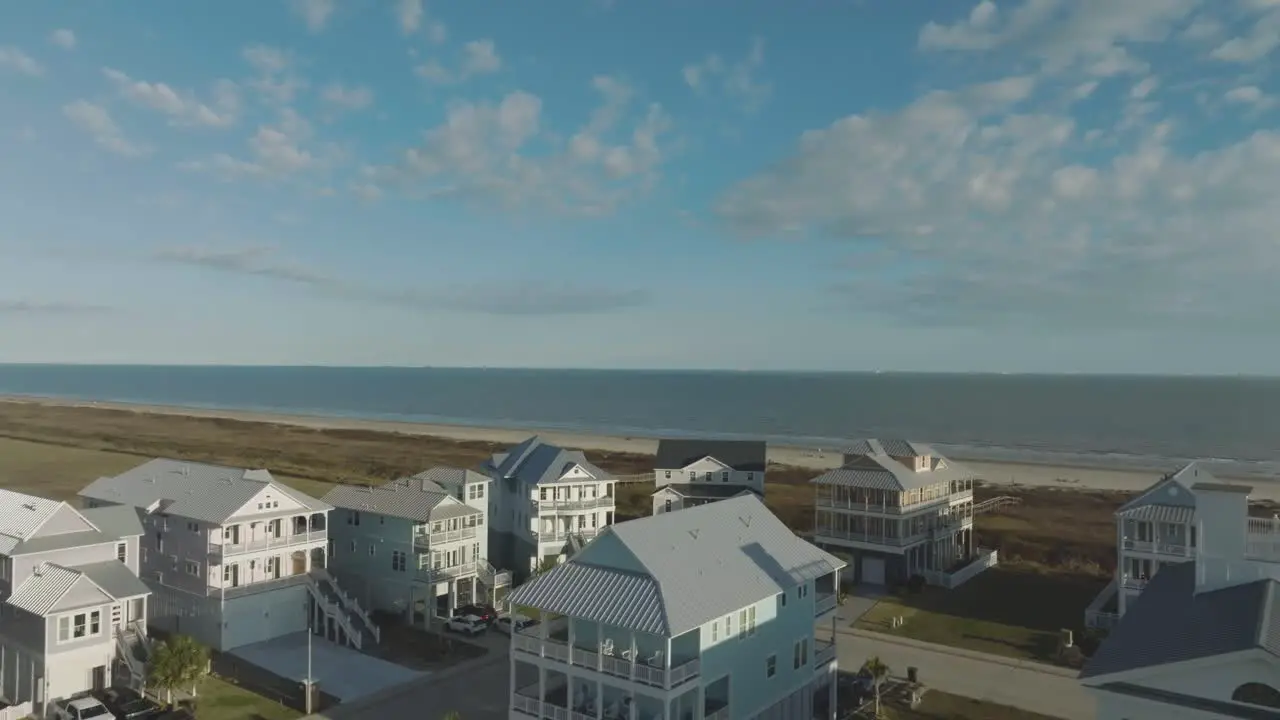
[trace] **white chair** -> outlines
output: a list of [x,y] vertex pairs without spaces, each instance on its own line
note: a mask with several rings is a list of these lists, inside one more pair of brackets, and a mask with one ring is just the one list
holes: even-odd
[[654,667],[658,667],[662,665],[663,661],[663,652],[659,650],[653,653],[646,661],[647,664]]
[[603,641],[600,645],[600,654],[612,656],[614,652],[614,644],[611,638]]
[[638,653],[637,649],[629,649],[622,651],[621,656],[626,660],[633,663]]
[[605,720],[618,720],[619,716],[619,709],[617,701],[615,701],[607,706],[604,710],[603,716]]

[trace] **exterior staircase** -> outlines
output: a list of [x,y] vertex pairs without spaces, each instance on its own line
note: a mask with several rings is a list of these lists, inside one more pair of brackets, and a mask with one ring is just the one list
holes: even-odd
[[367,611],[361,607],[355,597],[343,591],[333,576],[324,568],[315,568],[308,575],[308,586],[315,601],[323,609],[325,617],[333,619],[346,636],[350,645],[361,650],[366,642],[376,644],[380,642],[380,629],[372,620]]
[[141,621],[136,621],[121,629],[116,635],[116,640],[118,655],[128,671],[131,686],[141,693],[144,689],[147,676],[147,667],[152,651],[152,640],[147,636],[146,625]]

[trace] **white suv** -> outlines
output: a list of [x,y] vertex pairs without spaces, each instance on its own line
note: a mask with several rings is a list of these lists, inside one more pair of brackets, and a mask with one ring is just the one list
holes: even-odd
[[474,636],[484,632],[487,628],[487,624],[479,617],[472,615],[451,617],[446,623],[445,629],[451,631]]

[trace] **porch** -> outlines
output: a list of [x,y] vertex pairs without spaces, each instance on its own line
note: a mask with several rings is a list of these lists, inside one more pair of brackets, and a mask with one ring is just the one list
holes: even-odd
[[276,548],[285,548],[327,541],[326,515],[322,513],[310,514],[228,525],[219,532],[215,530],[209,533],[208,551],[211,558],[218,560],[228,556]]
[[699,636],[696,630],[671,639],[581,619],[560,617],[546,620],[514,635],[511,644],[515,651],[595,671],[604,675],[662,689],[676,688],[700,676],[700,655]]
[[529,663],[517,661],[513,669],[513,685],[510,704],[514,716],[555,720],[726,720],[730,717],[728,701],[728,677],[704,688],[693,687],[677,697],[666,700],[658,696],[635,692],[602,679],[593,679],[552,669],[541,668]]
[[1267,562],[1280,562],[1280,516],[1271,518],[1248,518],[1247,523],[1247,536],[1246,555],[1251,559]]
[[919,570],[929,584],[949,589],[959,587],[987,569],[997,566],[999,562],[998,551],[994,549],[983,548],[979,547],[975,557],[969,562],[958,568],[951,570]]

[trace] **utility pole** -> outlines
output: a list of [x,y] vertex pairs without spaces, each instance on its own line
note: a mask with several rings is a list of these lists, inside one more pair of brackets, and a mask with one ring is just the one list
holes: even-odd
[[315,599],[308,594],[308,599],[304,604],[307,614],[307,670],[304,682],[305,698],[304,702],[305,708],[305,714],[309,716],[313,713],[314,683],[312,668],[312,647],[313,625],[315,614]]

